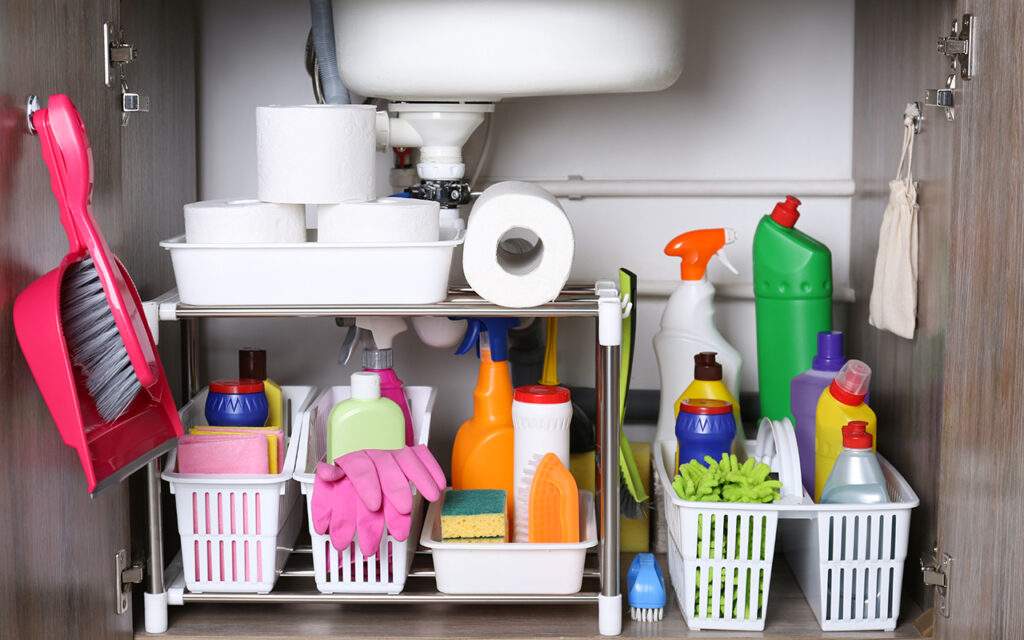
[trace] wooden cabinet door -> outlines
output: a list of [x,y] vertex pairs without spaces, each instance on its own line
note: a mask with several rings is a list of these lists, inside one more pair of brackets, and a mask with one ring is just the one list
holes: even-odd
[[[75,451],[63,444],[20,351],[13,328],[12,307],[15,296],[33,280],[57,266],[68,247],[37,138],[26,133],[24,106],[28,94],[37,94],[45,106],[48,94],[67,93],[78,108],[87,127],[94,157],[94,214],[114,253],[122,259],[145,300],[171,287],[170,263],[156,242],[181,230],[181,205],[195,197],[194,40],[194,3],[171,0],[113,0],[77,1],[4,0],[0,5],[0,257],[0,292],[5,316],[0,328],[0,511],[0,638],[54,638],[127,639],[133,635],[133,611],[116,615],[114,557],[119,548],[132,552],[130,524],[145,525],[145,500],[130,505],[128,483],[113,487],[90,499]],[[102,27],[107,21],[122,24],[127,40],[139,46],[139,58],[127,70],[132,89],[152,97],[152,112],[134,116],[128,128],[120,127],[120,89],[104,87],[102,71]],[[177,362],[177,353],[161,344],[164,362]]]
[[1024,582],[1021,578],[1024,526],[1024,394],[1024,127],[1024,21],[1019,0],[960,1],[957,12],[975,15],[977,36],[971,47],[975,61],[975,78],[958,84],[954,145],[954,180],[941,456],[939,548],[953,557],[948,618],[936,617],[941,638],[1018,638],[1024,628]]
[[0,170],[0,289],[5,317],[0,329],[0,495],[0,634],[4,638],[131,638],[132,616],[115,614],[114,556],[119,549],[130,549],[127,485],[115,487],[90,500],[76,451],[64,445],[29,371],[16,340],[11,316],[14,297],[35,279],[58,265],[68,247],[38,141],[26,132],[24,106],[28,94],[38,94],[45,107],[47,95],[65,92],[75,103],[87,125],[95,162],[94,206],[96,217],[116,253],[125,246],[121,185],[121,142],[117,92],[104,86],[102,71],[102,25],[119,19],[116,0],[39,2],[35,0],[6,0],[0,4]]

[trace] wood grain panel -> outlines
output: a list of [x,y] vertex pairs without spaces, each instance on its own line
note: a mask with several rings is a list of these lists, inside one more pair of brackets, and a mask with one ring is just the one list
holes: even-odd
[[22,105],[27,94],[37,93],[43,101],[52,93],[68,93],[81,112],[90,136],[95,162],[94,208],[99,225],[117,247],[126,241],[122,215],[120,140],[116,93],[103,86],[101,61],[102,23],[117,19],[118,5],[112,0],[90,2],[11,0],[0,3],[0,86],[0,238],[0,295],[4,318],[0,331],[0,448],[3,454],[0,476],[0,638],[129,638],[132,617],[115,615],[114,553],[128,544],[128,491],[123,485],[90,500],[76,453],[62,443],[17,345],[12,322],[13,297],[33,280],[56,266],[68,248],[37,139],[24,134]]
[[1024,341],[1021,329],[1024,307],[1024,129],[1024,17],[1018,0],[961,1],[960,10],[976,15],[979,35],[971,49],[977,57],[976,78],[963,84],[958,97],[956,136],[953,149],[956,157],[950,281],[940,495],[940,547],[955,558],[950,602],[951,618],[936,617],[938,633],[945,638],[1019,638],[1024,628],[1024,576],[1020,569],[1024,556],[1021,534],[1024,529],[1023,478],[1024,442],[1019,433],[1024,415],[1021,391],[1024,386]]
[[[121,0],[121,22],[127,38],[138,46],[138,57],[129,68],[130,88],[150,97],[152,111],[133,115],[121,135],[122,189],[127,235],[132,241],[119,248],[119,254],[145,301],[173,288],[174,280],[169,256],[159,245],[160,241],[183,233],[183,205],[196,200],[196,114],[195,69],[196,5],[190,0]],[[146,556],[147,524],[146,477],[143,471],[130,479],[132,546],[137,559]],[[159,342],[160,356],[175,399],[180,397],[181,375],[180,331],[177,323],[161,323]],[[165,559],[177,552],[179,541],[172,497],[164,484],[163,513]],[[145,589],[136,587],[134,602],[139,625],[143,622],[141,594]]]
[[858,0],[856,10],[853,170],[857,188],[852,207],[851,252],[851,279],[858,298],[851,311],[848,356],[864,360],[872,367],[871,405],[878,415],[878,449],[903,473],[921,498],[921,507],[914,509],[905,583],[919,604],[931,603],[931,594],[919,578],[918,559],[937,536],[938,470],[947,307],[953,128],[938,110],[927,110],[923,130],[915,139],[913,172],[920,185],[918,329],[912,342],[869,326],[868,311],[880,225],[888,197],[888,181],[895,177],[902,143],[902,113],[908,101],[922,101],[925,88],[942,86],[949,64],[935,50],[935,40],[948,31],[948,23],[954,14],[955,0],[916,0],[910,1]]

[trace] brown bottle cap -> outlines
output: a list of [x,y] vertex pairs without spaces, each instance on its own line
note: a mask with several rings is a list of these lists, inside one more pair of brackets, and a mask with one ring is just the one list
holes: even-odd
[[266,372],[266,352],[262,349],[245,347],[239,350],[239,377],[264,381],[267,377]]
[[695,364],[694,377],[697,380],[713,381],[722,380],[722,365],[716,362],[716,352],[701,352],[694,355]]

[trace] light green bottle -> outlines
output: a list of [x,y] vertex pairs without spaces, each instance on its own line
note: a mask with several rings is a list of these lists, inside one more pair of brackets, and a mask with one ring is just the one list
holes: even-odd
[[772,213],[763,217],[758,226],[753,239],[753,274],[755,299],[759,388],[761,416],[777,420],[792,416],[790,401],[790,382],[796,376],[811,368],[813,359],[817,352],[817,334],[832,329],[832,284],[831,254],[827,246],[795,228],[800,200],[788,195],[785,203],[778,203]]
[[366,449],[402,449],[405,445],[405,419],[401,408],[390,399],[380,397],[380,378],[375,372],[362,371],[351,374],[351,397],[335,405],[328,416],[327,429],[327,462],[351,452]]

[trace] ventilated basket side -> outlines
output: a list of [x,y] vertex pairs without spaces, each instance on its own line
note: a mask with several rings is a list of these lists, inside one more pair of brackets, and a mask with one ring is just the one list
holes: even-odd
[[671,443],[659,443],[659,453],[655,461],[662,485],[666,488],[664,502],[671,540],[669,551],[670,571],[679,606],[689,627],[696,630],[704,629],[763,630],[769,593],[779,511],[771,507],[723,503],[703,503],[680,500],[674,492],[666,468],[675,455]]
[[[367,558],[363,555],[355,541],[348,547],[340,551],[334,548],[328,535],[317,534],[313,526],[310,504],[312,499],[316,462],[324,460],[326,453],[326,424],[331,407],[349,397],[349,386],[336,386],[324,390],[311,404],[309,409],[301,419],[303,432],[299,446],[304,457],[304,463],[299,464],[300,472],[295,474],[307,503],[307,525],[310,533],[316,586],[323,593],[398,593],[402,591],[414,556],[423,518],[423,499],[413,487],[414,506],[411,517],[412,526],[408,539],[399,542],[385,532],[376,554]],[[418,444],[427,444],[432,410],[437,391],[430,387],[405,386],[404,389],[409,405],[415,439]]]
[[879,461],[887,481],[891,503],[878,505],[818,505],[811,518],[784,520],[782,525],[785,555],[823,631],[856,630],[894,630],[897,624],[901,602],[903,572],[907,549],[911,511],[918,503],[918,498],[906,482],[889,463],[879,456]]
[[[176,450],[170,454],[163,477],[168,483],[175,500],[185,582],[189,590],[196,593],[209,592],[266,593],[272,589],[290,553],[301,526],[301,511],[297,484],[291,480],[299,454],[299,438],[291,437],[288,442],[282,473],[276,474],[242,475],[183,474],[176,473]],[[284,386],[282,390],[285,406],[290,406],[291,424],[295,424],[314,388],[303,386]],[[184,428],[205,424],[204,410],[206,394],[205,389],[179,411]]]

